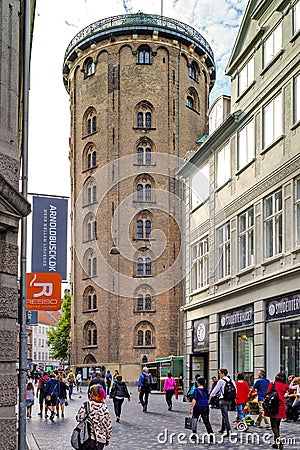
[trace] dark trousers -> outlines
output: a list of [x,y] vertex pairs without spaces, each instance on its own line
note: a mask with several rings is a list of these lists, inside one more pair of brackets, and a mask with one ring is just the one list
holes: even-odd
[[[193,417],[198,419],[201,415],[201,417],[206,428],[206,430],[208,434],[212,434],[213,432],[209,419],[209,407],[200,407],[194,406],[193,411]],[[197,430],[191,430],[195,433],[196,433]]]
[[143,407],[148,405],[148,401],[149,393],[150,393],[149,389],[145,388],[146,387],[141,387],[141,389],[139,395],[139,400]]
[[124,398],[120,399],[116,398],[113,398],[114,409],[116,417],[120,417],[121,416],[121,412],[123,401],[124,403]]
[[270,418],[272,430],[274,435],[274,439],[275,443],[276,441],[280,436],[280,427],[281,419],[274,418]]
[[228,433],[231,429],[228,413],[229,409],[230,409],[231,401],[227,401],[223,399],[220,399],[219,401],[220,411],[221,409],[222,421],[221,429],[224,433],[225,429]]
[[174,394],[174,390],[166,390],[166,393],[165,393],[167,405],[170,407],[172,407],[172,398]]
[[291,415],[293,420],[296,421],[298,420],[299,414],[300,404],[300,400],[297,401],[297,402],[292,405],[291,410]]

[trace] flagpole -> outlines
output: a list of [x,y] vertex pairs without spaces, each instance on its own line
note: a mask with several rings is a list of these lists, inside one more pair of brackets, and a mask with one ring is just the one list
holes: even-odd
[[161,16],[163,16],[163,0],[161,0]]

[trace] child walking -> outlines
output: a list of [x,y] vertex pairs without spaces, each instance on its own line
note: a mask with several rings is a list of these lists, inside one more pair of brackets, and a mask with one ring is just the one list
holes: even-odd
[[31,418],[32,416],[32,407],[34,403],[34,387],[32,382],[30,381],[29,381],[26,386],[26,400],[27,414],[27,418]]

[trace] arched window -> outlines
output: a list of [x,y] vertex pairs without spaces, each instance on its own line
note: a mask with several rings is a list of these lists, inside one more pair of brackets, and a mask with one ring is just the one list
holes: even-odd
[[139,346],[143,346],[144,340],[144,332],[141,330],[139,330],[137,334],[137,345]]
[[151,148],[147,147],[145,151],[145,161],[146,165],[150,165],[151,163]]
[[186,104],[188,107],[193,109],[194,107],[194,100],[192,96],[188,95],[187,97]]
[[139,294],[137,298],[137,310],[143,310],[144,308],[144,302],[143,295],[141,294]]
[[145,308],[146,310],[150,310],[151,308],[151,298],[150,294],[146,294],[145,299]]
[[85,271],[88,276],[88,277],[92,277],[97,276],[97,259],[95,254],[93,250],[89,249],[88,249],[84,257],[84,263]]
[[153,192],[152,192],[154,188],[154,181],[150,175],[146,174],[145,175],[139,176],[136,180],[136,200],[139,202],[153,202],[154,200]]
[[97,123],[96,116],[93,116],[92,119],[92,131],[93,133],[96,132],[97,128],[96,125]]
[[137,311],[150,310],[151,310],[152,305],[151,302],[151,295],[149,294],[143,295],[145,294],[138,294],[137,298],[137,302],[136,307]]
[[137,228],[136,226],[137,233],[136,235],[137,239],[148,239],[150,238],[151,230],[151,220],[149,219],[138,219],[136,223]]
[[139,257],[137,260],[137,275],[140,276],[151,276],[152,272],[151,261],[150,257]]
[[151,332],[150,330],[146,330],[145,333],[145,345],[151,345],[152,342],[151,337]]
[[93,58],[90,58],[86,60],[84,66],[84,76],[85,78],[90,76],[94,74],[95,72],[95,65],[92,59]]
[[91,107],[89,107],[84,114],[83,119],[82,127],[82,131],[83,137],[87,136],[96,132],[97,130],[97,116],[95,108]]
[[199,97],[197,91],[192,87],[193,88],[189,88],[186,98],[186,105],[187,107],[192,109],[195,111],[199,112]]
[[137,119],[137,127],[139,128],[143,128],[144,124],[144,116],[142,112],[138,112]]
[[97,346],[97,328],[94,322],[90,321],[89,321],[84,325],[83,332],[83,337],[84,345],[87,346]]
[[145,200],[147,201],[151,201],[151,186],[150,184],[146,184],[145,187]]
[[95,240],[97,237],[96,233],[97,229],[97,225],[95,217],[93,213],[89,213],[85,218],[83,224],[83,242],[91,240]]
[[83,311],[86,312],[97,309],[97,296],[95,290],[92,286],[88,286],[85,290],[83,296]]
[[137,265],[137,273],[140,277],[141,276],[144,274],[144,262],[143,258],[138,258]]
[[194,62],[193,61],[189,67],[189,75],[193,80],[197,81],[197,76],[199,72],[199,68],[197,64]]
[[94,179],[92,178],[90,178],[86,183],[84,186],[83,194],[83,205],[89,205],[93,203],[97,202],[97,187]]
[[137,150],[137,164],[140,165],[151,165],[152,163],[152,144],[147,140],[144,140],[144,139],[139,142]]
[[138,50],[138,64],[150,64],[150,50],[148,46],[140,46]]
[[151,112],[146,112],[145,117],[145,127],[147,128],[151,128]]
[[93,144],[89,144],[85,149],[83,153],[84,155],[83,170],[96,168],[95,167],[97,166],[97,153],[95,148]]
[[138,184],[137,187],[137,200],[139,201],[143,201],[143,186],[142,184]]
[[154,109],[152,105],[147,101],[146,102],[145,100],[141,102],[135,107],[137,128],[153,129],[154,128],[153,123],[153,113]]
[[154,344],[154,329],[153,325],[149,322],[145,321],[146,322],[140,322],[135,328],[135,345],[140,346],[138,347],[147,346],[153,346]]
[[137,238],[142,239],[144,236],[144,227],[143,220],[138,220],[137,223]]
[[145,223],[145,236],[147,239],[150,238],[151,230],[151,222],[150,220],[146,220]]
[[97,200],[97,188],[95,184],[92,188],[92,202],[96,202]]

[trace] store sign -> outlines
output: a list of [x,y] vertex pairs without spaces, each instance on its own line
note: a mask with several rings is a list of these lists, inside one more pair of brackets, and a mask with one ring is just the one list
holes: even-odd
[[210,318],[207,317],[193,321],[193,345],[192,352],[207,351],[209,348],[209,319]]
[[249,306],[241,308],[228,311],[224,313],[219,314],[219,331],[235,328],[251,325],[254,323],[254,309],[253,305],[249,305]]
[[60,274],[56,273],[46,273],[44,272],[40,273],[26,273],[26,311],[36,311],[40,310],[49,311],[56,311],[60,309],[61,305],[61,286],[62,278]]
[[68,203],[67,199],[56,198],[52,197],[35,197],[33,199],[33,213],[32,236],[32,272],[43,272],[56,273],[60,274],[63,280],[66,280],[67,254],[67,221]]
[[266,302],[266,320],[269,321],[275,320],[281,318],[285,318],[300,315],[300,293],[295,293],[297,294],[293,294],[281,297],[277,297],[273,299]]

